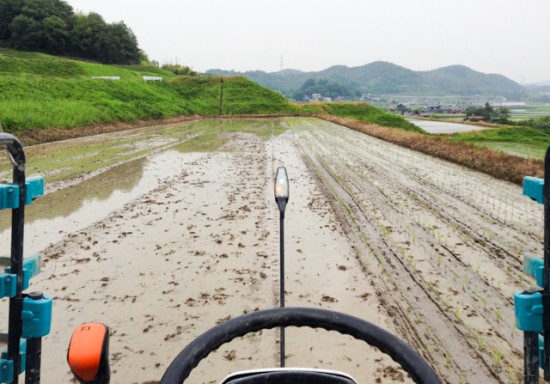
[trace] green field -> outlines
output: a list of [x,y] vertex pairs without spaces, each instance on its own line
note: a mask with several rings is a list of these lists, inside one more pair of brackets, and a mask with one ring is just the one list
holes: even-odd
[[514,155],[528,158],[543,159],[547,148],[550,144],[550,134],[542,130],[526,127],[508,127],[504,128],[498,128],[454,134],[448,136],[453,140],[469,143]]
[[323,109],[328,113],[332,115],[343,117],[369,123],[385,126],[393,127],[408,131],[412,131],[420,133],[426,133],[422,129],[406,120],[398,115],[388,113],[378,108],[362,103],[328,103],[323,105]]
[[[98,64],[66,59],[39,53],[21,52],[0,48],[0,121],[5,131],[17,134],[25,132],[51,128],[68,129],[87,126],[160,119],[178,116],[190,116],[199,115],[204,117],[244,115],[306,115],[327,113],[403,129],[415,129],[412,125],[400,117],[392,115],[366,104],[357,103],[350,106],[313,104],[300,105],[292,103],[280,94],[241,77],[197,76],[178,76],[151,65],[115,66]],[[163,77],[161,82],[144,82],[143,76]],[[97,76],[119,77],[119,80],[97,79]]]
[[[33,138],[38,131],[56,128],[60,131],[82,127],[101,126],[123,122],[130,123],[186,116],[200,116],[204,117],[256,115],[267,116],[328,114],[353,120],[415,132],[421,135],[426,133],[398,115],[391,114],[365,103],[340,103],[296,104],[290,102],[280,94],[241,77],[197,76],[178,76],[151,65],[118,66],[104,65],[56,57],[38,53],[14,51],[0,48],[0,123],[4,131]],[[550,138],[544,129],[515,127],[511,128],[506,127],[484,131],[452,135],[451,140],[466,142],[516,155],[541,159],[546,148],[550,143]],[[513,118],[531,118],[550,114],[550,106],[542,104],[533,104],[514,111]],[[201,143],[192,141],[186,144],[210,147],[224,144],[218,136],[200,138]],[[161,82],[145,82],[143,76],[163,77]],[[117,76],[119,80],[96,79],[97,76]],[[38,142],[41,138],[30,140]]]
[[[0,121],[5,131],[17,133],[30,129],[59,128],[70,128],[96,124],[103,124],[124,121],[128,122],[149,119],[157,119],[175,116],[187,116],[196,114],[207,116],[220,115],[221,77],[180,77],[153,66],[111,66],[64,59],[37,53],[25,53],[1,49],[0,54]],[[293,114],[299,112],[297,108],[280,95],[245,79],[235,78],[224,78],[222,115],[243,114]],[[144,82],[143,76],[162,77],[162,82]],[[118,76],[120,80],[93,79],[98,76]]]
[[550,116],[550,104],[540,103],[529,103],[525,106],[511,107],[510,110],[510,118],[515,121],[528,119],[545,116]]

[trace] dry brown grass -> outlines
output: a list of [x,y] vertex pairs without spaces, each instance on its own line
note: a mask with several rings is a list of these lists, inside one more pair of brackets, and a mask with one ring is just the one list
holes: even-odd
[[443,137],[437,137],[364,123],[358,121],[327,115],[317,115],[316,117],[341,125],[401,146],[459,164],[485,173],[500,179],[512,182],[521,185],[525,176],[544,177],[544,165],[543,161],[532,159],[527,159],[460,142],[455,142]]

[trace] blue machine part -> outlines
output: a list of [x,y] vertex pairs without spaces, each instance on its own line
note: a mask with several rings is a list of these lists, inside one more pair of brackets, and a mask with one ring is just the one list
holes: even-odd
[[[0,187],[0,209],[15,209],[19,208],[19,186],[12,184],[2,184]],[[44,178],[41,176],[26,178],[26,189],[25,204],[27,205],[37,198],[44,195]]]
[[1,359],[0,362],[0,383],[9,383],[13,381],[14,370],[14,366],[13,362],[14,361]]
[[47,296],[44,296],[39,299],[33,299],[28,297],[23,300],[22,321],[23,330],[21,335],[25,338],[36,338],[43,337],[49,334],[51,327],[52,312],[53,302],[51,298]]
[[543,332],[543,315],[542,294],[539,292],[529,292],[523,291],[521,292],[517,292],[514,296],[516,327],[525,332]]
[[528,176],[525,176],[523,182],[523,195],[527,196],[541,204],[545,203],[544,202],[544,179],[537,178]]
[[543,281],[544,273],[544,261],[542,258],[528,255],[524,255],[523,264],[524,272],[535,278],[538,286],[542,288],[544,285],[544,279]]
[[[25,290],[29,287],[30,279],[34,277],[40,273],[41,269],[42,255],[37,254],[28,258],[23,261],[23,284],[22,289]],[[5,269],[6,273],[11,274],[11,268],[9,267]],[[16,294],[14,292],[12,296]]]
[[[12,360],[7,360],[8,356],[6,351],[1,353],[0,368],[0,383],[12,383],[14,376],[14,364]],[[25,371],[26,363],[26,349],[27,343],[25,339],[20,341],[20,364],[19,375]]]
[[11,184],[0,184],[0,209],[16,209],[19,205],[19,187]]
[[31,177],[26,179],[26,199],[25,204],[27,205],[32,203],[32,201],[39,197],[44,195],[44,178],[41,176]]
[[0,274],[0,298],[11,297],[15,296],[16,294],[17,276],[14,274],[10,274],[6,273],[4,274]]

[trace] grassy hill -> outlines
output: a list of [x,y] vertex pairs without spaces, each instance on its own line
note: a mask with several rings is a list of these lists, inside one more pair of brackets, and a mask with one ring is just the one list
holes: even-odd
[[[220,116],[220,97],[223,91],[222,115],[271,115],[320,114],[329,112],[341,116],[357,115],[360,120],[397,127],[410,126],[405,120],[364,104],[357,104],[351,109],[336,105],[330,106],[319,104],[298,105],[290,102],[279,93],[259,85],[243,77],[195,76],[178,76],[153,66],[110,66],[67,59],[38,53],[20,52],[0,48],[0,121],[5,131],[17,134],[27,131],[54,128],[68,129],[77,127],[195,115]],[[162,77],[163,82],[144,82],[143,76]],[[119,81],[93,78],[99,76],[118,77]]]
[[415,71],[387,62],[378,61],[360,67],[334,66],[319,72],[305,72],[290,70],[268,73],[260,71],[255,71],[240,73],[231,71],[213,70],[208,72],[214,74],[227,74],[244,76],[267,87],[281,92],[286,95],[290,95],[294,90],[300,88],[307,79],[325,79],[335,81],[343,85],[355,88],[360,92],[374,94],[415,95],[425,95],[436,96],[455,95],[471,96],[475,95],[488,96],[502,96],[512,99],[518,99],[527,96],[525,88],[501,75],[485,74],[473,70],[464,66],[455,65],[430,71]]
[[[3,49],[0,53],[0,120],[5,130],[16,133],[28,129],[38,129],[52,127],[70,128],[87,125],[198,114],[207,116],[219,114],[221,78],[217,77],[180,77],[152,66],[113,66],[89,63],[40,54],[16,52]],[[224,95],[223,114],[245,114],[296,113],[298,109],[280,95],[256,84],[245,78],[224,78]],[[145,82],[143,76],[162,76],[163,82]],[[118,76],[120,80],[93,79],[98,76]]]
[[369,123],[384,126],[398,128],[402,130],[415,132],[425,134],[424,130],[397,115],[387,113],[375,107],[362,103],[326,103],[322,105],[323,110],[330,115],[351,119],[365,123]]
[[[496,130],[482,134],[458,136],[447,138],[427,134],[402,118],[364,103],[330,103],[292,104],[280,94],[242,77],[197,76],[193,77],[178,76],[152,66],[109,66],[66,59],[40,54],[11,51],[0,48],[0,122],[5,130],[23,138],[26,144],[96,133],[133,126],[144,121],[194,115],[220,117],[220,97],[223,84],[223,103],[221,115],[315,115],[391,142],[475,168],[504,179],[516,182],[525,174],[540,175],[541,163],[517,158],[502,160],[502,152],[518,153],[518,144],[525,157],[540,157],[540,147],[533,142],[544,141],[540,133],[516,127],[513,131]],[[380,64],[371,67],[380,73],[394,73],[394,86],[400,87],[399,79],[416,78],[420,75],[408,70]],[[487,160],[487,152],[480,147],[498,148],[500,154],[492,160]],[[161,76],[163,82],[145,82],[142,76]],[[119,80],[94,79],[93,76],[119,76]],[[342,68],[334,67],[329,70],[335,77]],[[490,168],[485,164],[508,164],[504,166]],[[289,71],[290,76],[299,76],[297,72]],[[514,165],[518,171],[507,172]],[[361,76],[361,71],[357,68],[357,76]],[[467,143],[476,144],[476,149]],[[469,69],[455,68],[460,71]]]

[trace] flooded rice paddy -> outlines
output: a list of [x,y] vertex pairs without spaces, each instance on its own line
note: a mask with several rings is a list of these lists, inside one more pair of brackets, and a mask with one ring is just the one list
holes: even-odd
[[[246,312],[278,306],[278,212],[273,199],[273,175],[280,164],[289,172],[291,196],[286,216],[287,305],[329,308],[364,318],[398,335],[420,352],[446,383],[504,383],[520,381],[522,369],[522,337],[514,327],[512,293],[535,284],[522,273],[522,253],[542,253],[542,207],[522,196],[520,187],[317,119],[275,119],[271,120],[210,121],[152,128],[55,144],[28,149],[29,167],[53,179],[48,195],[29,206],[25,253],[44,252],[45,266],[31,286],[55,297],[53,331],[44,341],[43,381],[67,382],[71,379],[65,364],[66,347],[73,328],[85,321],[101,321],[111,326],[111,364],[114,382],[150,383],[158,381],[173,357],[193,338],[220,321]],[[287,364],[343,370],[363,382],[395,383],[409,380],[401,369],[379,352],[363,344],[322,331],[288,329]],[[231,371],[278,365],[277,331],[265,331],[225,345],[198,366],[190,381],[194,383],[215,383]]]
[[485,127],[468,124],[464,124],[451,122],[446,122],[426,120],[413,119],[407,118],[408,121],[418,126],[426,131],[426,132],[436,134],[448,134],[464,132],[487,129]]

